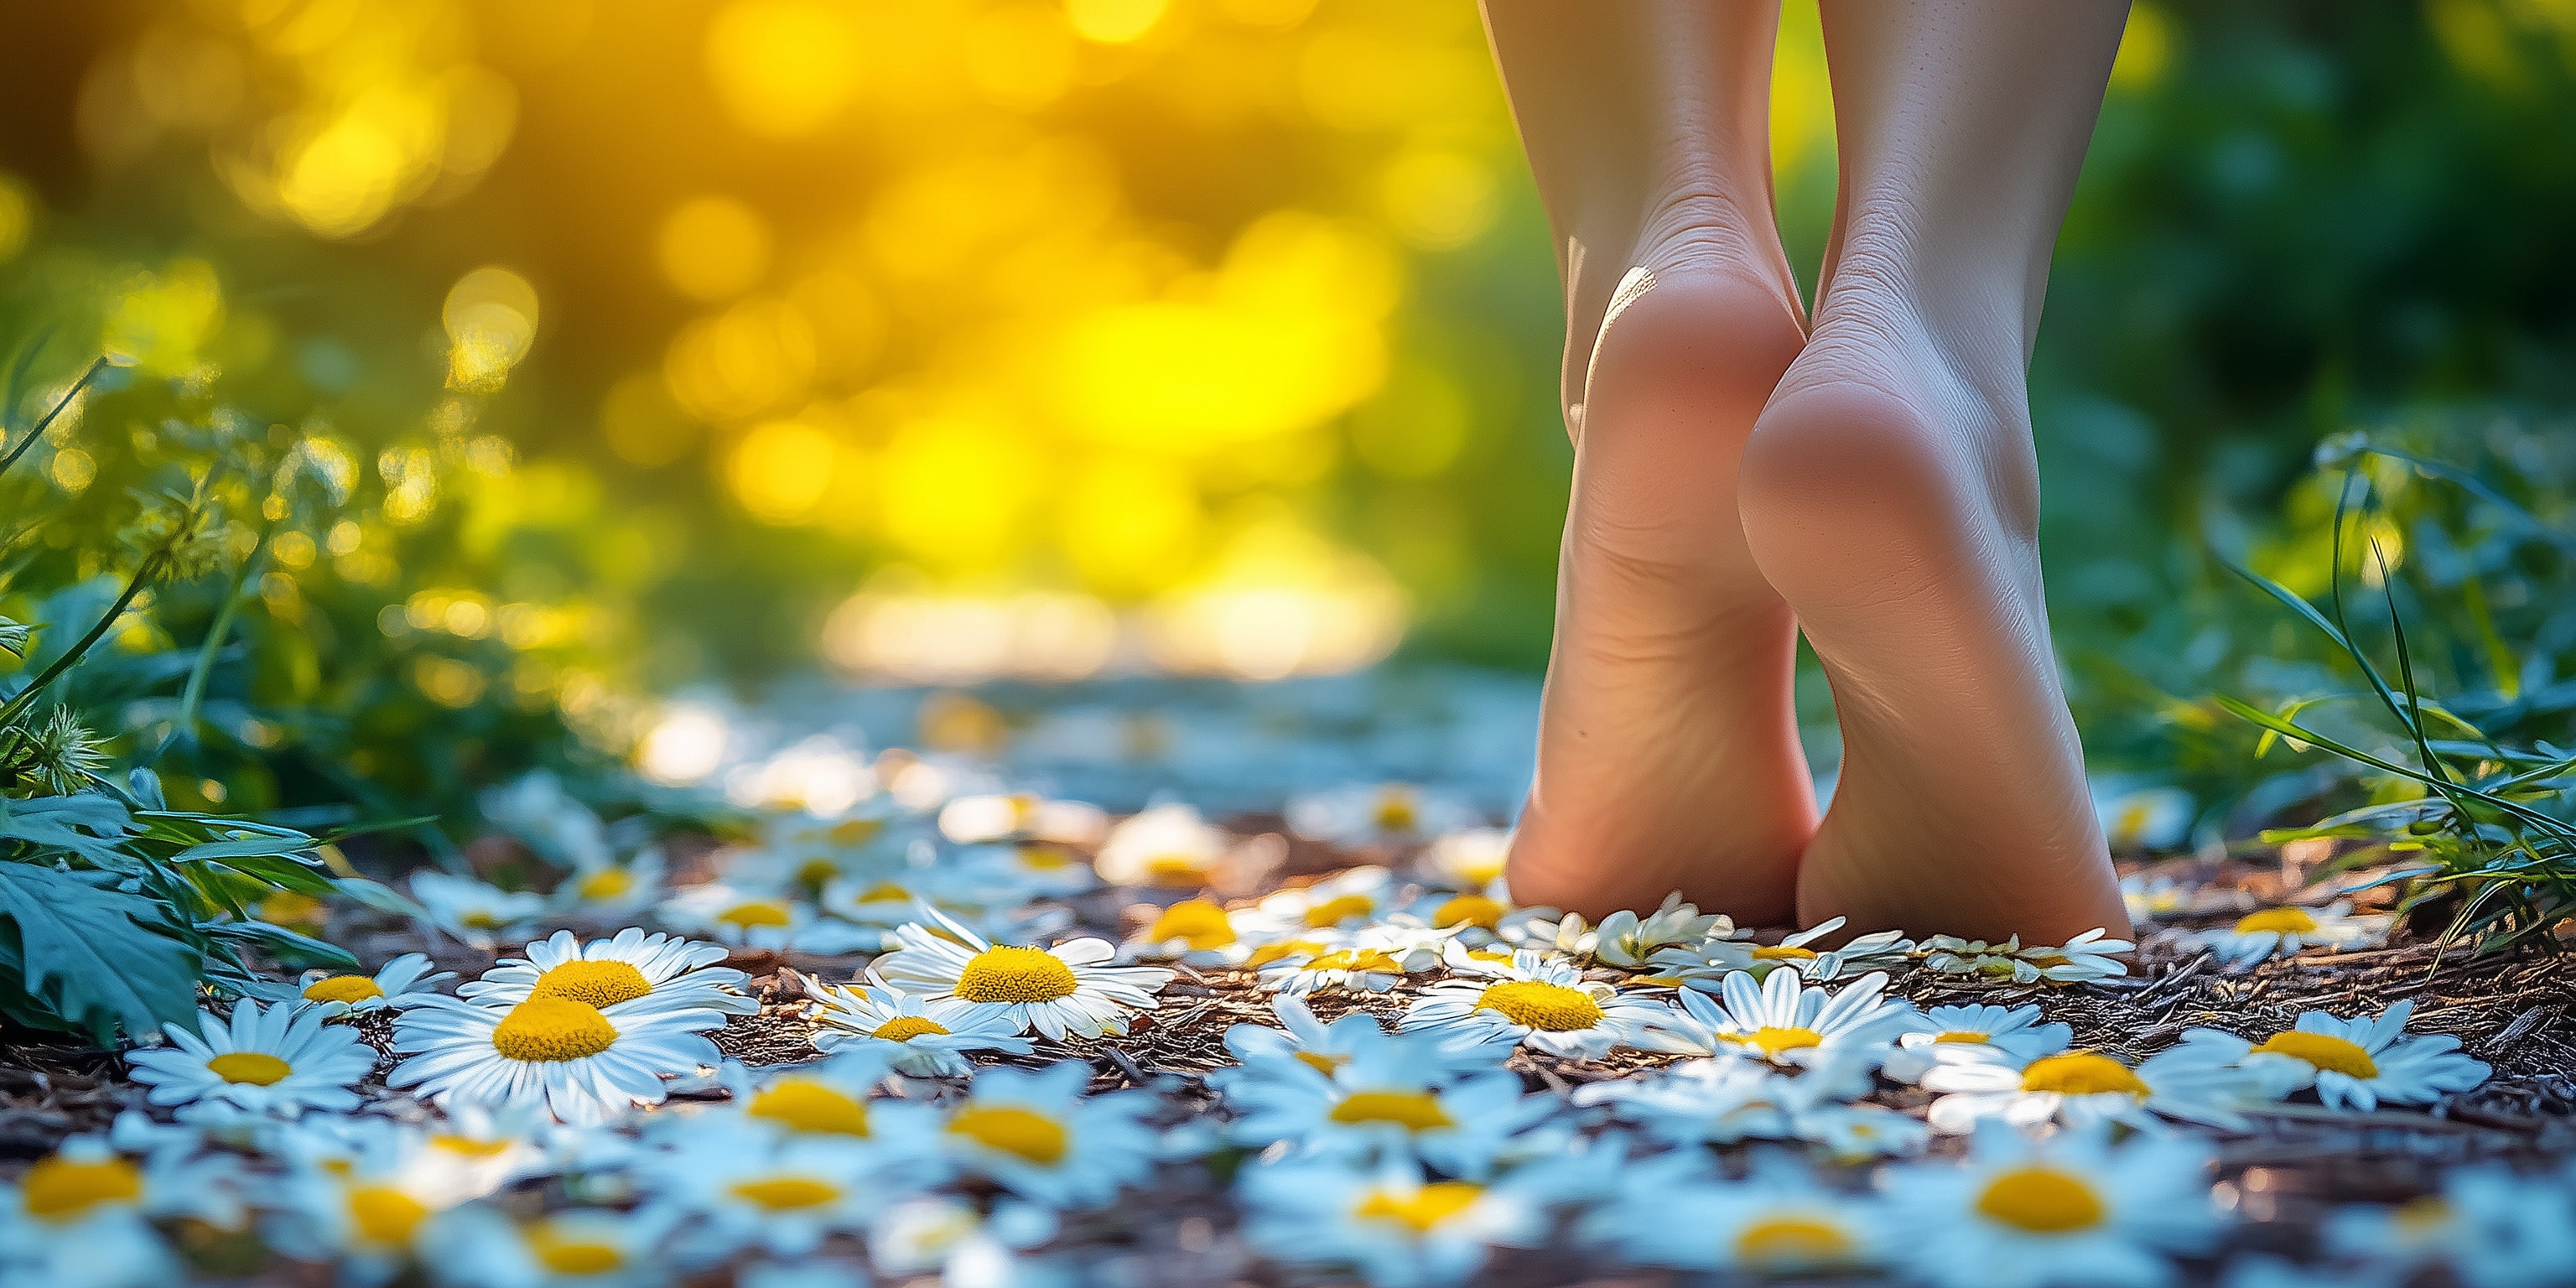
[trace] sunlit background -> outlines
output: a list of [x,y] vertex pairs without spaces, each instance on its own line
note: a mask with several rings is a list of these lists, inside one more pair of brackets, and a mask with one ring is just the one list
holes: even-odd
[[[633,745],[637,696],[811,671],[918,685],[1163,673],[1261,679],[1344,672],[1396,655],[1531,671],[1544,660],[1568,461],[1554,387],[1561,327],[1546,234],[1472,4],[1453,0],[98,0],[18,7],[0,44],[0,279],[16,332],[44,315],[67,353],[90,333],[145,374],[213,379],[316,470],[382,501],[275,546],[259,595],[288,624],[310,603],[363,601],[401,682],[451,711],[511,694]],[[2118,719],[2272,637],[2212,627],[2209,545],[2245,550],[2292,585],[2321,582],[2320,494],[2297,482],[2319,437],[2432,408],[2565,407],[2576,384],[2576,243],[2568,239],[2576,7],[2559,0],[2437,0],[2380,6],[2141,3],[2134,9],[2090,168],[2065,234],[2035,380],[2048,498],[2046,541],[2062,644],[2098,748],[2119,746]],[[1772,126],[1783,229],[1810,279],[1833,195],[1831,104],[1813,0],[1791,0],[1782,23]],[[65,494],[108,484],[74,418],[38,458]],[[331,686],[330,651],[317,643],[278,683]]]

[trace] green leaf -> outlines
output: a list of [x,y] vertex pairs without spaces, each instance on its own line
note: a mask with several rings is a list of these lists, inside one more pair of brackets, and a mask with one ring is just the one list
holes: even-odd
[[9,923],[21,998],[10,999],[12,1013],[36,1012],[53,1017],[58,1027],[83,1032],[106,1045],[120,1028],[130,1037],[153,1032],[166,1022],[191,1020],[196,1012],[195,987],[203,966],[200,953],[173,936],[165,912],[151,900],[94,885],[77,875],[30,863],[0,862],[0,919]]
[[0,800],[0,838],[16,840],[36,847],[67,850],[95,863],[120,864],[130,861],[122,846],[135,827],[123,804],[104,794],[85,792],[73,795],[19,800]]

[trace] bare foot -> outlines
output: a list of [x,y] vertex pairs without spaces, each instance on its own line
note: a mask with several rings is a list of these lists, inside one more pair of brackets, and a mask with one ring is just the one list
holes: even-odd
[[1740,498],[1747,537],[1759,566],[1791,606],[1832,681],[1846,756],[1832,804],[1800,866],[1796,908],[1801,925],[1844,915],[1855,932],[1883,929],[2055,942],[2097,926],[2125,933],[2124,907],[2089,798],[2080,747],[2058,682],[2043,601],[2036,536],[2038,485],[2017,333],[1980,345],[1928,326],[1915,304],[1918,287],[1847,266],[1833,280],[1813,336],[1760,419],[1744,453]]
[[1792,910],[1796,859],[1815,823],[1811,781],[1796,735],[1792,690],[1795,638],[1788,610],[1754,566],[1732,503],[1743,438],[1803,340],[1797,299],[1772,241],[1767,265],[1742,233],[1705,225],[1668,232],[1630,258],[1609,305],[1570,419],[1577,438],[1573,490],[1560,559],[1557,629],[1541,717],[1537,774],[1510,853],[1507,880],[1515,898],[1599,915],[1621,908],[1650,908],[1672,891],[1759,925],[1783,921]]

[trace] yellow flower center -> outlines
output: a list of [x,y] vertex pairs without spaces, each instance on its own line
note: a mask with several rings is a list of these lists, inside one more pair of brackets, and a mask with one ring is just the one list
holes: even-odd
[[871,1033],[871,1037],[891,1041],[908,1042],[917,1037],[928,1035],[945,1035],[951,1032],[935,1021],[923,1016],[899,1015],[882,1024]]
[[1842,1226],[1822,1217],[1783,1214],[1750,1222],[1738,1231],[1733,1242],[1738,1260],[1758,1268],[1793,1268],[1838,1264],[1852,1260],[1855,1249],[1854,1241]]
[[1372,1191],[1358,1206],[1355,1214],[1360,1218],[1390,1221],[1400,1224],[1416,1235],[1426,1234],[1470,1207],[1483,1194],[1483,1187],[1465,1181],[1440,1181],[1426,1184],[1409,1195],[1383,1190]]
[[235,1051],[217,1055],[209,1060],[206,1067],[230,1084],[271,1085],[288,1076],[293,1071],[286,1061],[270,1054],[250,1051]]
[[996,945],[981,952],[965,964],[954,990],[956,996],[970,1001],[989,1003],[1030,1003],[1050,1001],[1075,994],[1079,984],[1067,964],[1042,949]]
[[827,835],[834,844],[845,846],[863,845],[881,832],[884,825],[883,820],[870,818],[854,818],[838,823],[829,830]]
[[1033,871],[1051,872],[1063,870],[1072,866],[1073,860],[1066,852],[1053,846],[1032,844],[1019,847],[1018,856],[1023,866]]
[[1784,944],[1769,946],[1756,946],[1750,956],[1756,961],[1811,960],[1820,956],[1817,952],[1802,947]]
[[1738,1036],[1738,1040],[1761,1051],[1766,1058],[1777,1059],[1787,1051],[1819,1047],[1823,1041],[1822,1035],[1810,1028],[1802,1027],[1764,1026]]
[[529,1062],[562,1062],[583,1059],[608,1050],[617,1042],[618,1032],[598,1009],[582,1001],[564,997],[533,996],[513,1008],[496,1026],[490,1039],[497,1054],[506,1059]]
[[1991,1034],[1982,1031],[1966,1030],[1949,1030],[1940,1033],[1934,1038],[1935,1043],[1956,1044],[1988,1044],[1991,1040]]
[[776,1122],[798,1132],[866,1137],[870,1135],[868,1112],[864,1103],[836,1088],[815,1079],[789,1076],[781,1079],[754,1097],[745,1111],[750,1116]]
[[1264,945],[1254,949],[1247,957],[1247,965],[1255,969],[1292,956],[1321,954],[1327,947],[1320,942],[1307,940],[1287,940]]
[[1204,883],[1206,875],[1215,864],[1217,856],[1174,852],[1154,855],[1145,860],[1144,868],[1149,883],[1157,886],[1178,887],[1194,887]]
[[1579,989],[1536,981],[1504,981],[1484,987],[1474,1009],[1493,1009],[1516,1024],[1553,1033],[1589,1029],[1602,1021],[1605,1015],[1597,999]]
[[1341,971],[1355,973],[1375,973],[1398,974],[1405,973],[1402,964],[1383,950],[1371,949],[1344,949],[1323,954],[1310,961],[1305,969],[1312,971]]
[[730,1186],[730,1192],[739,1199],[775,1211],[805,1210],[827,1204],[842,1198],[842,1189],[831,1183],[814,1177],[799,1175],[779,1175],[738,1182]]
[[2402,1239],[2411,1242],[2421,1241],[2447,1230],[2453,1219],[2453,1210],[2445,1200],[2436,1195],[2424,1195],[2402,1204],[2392,1213],[2392,1222]]
[[2113,1058],[2088,1051],[2073,1051],[2038,1059],[2025,1068],[2021,1082],[2023,1092],[2080,1095],[2117,1093],[2145,1098],[2151,1092],[2130,1067]]
[[259,903],[260,919],[273,924],[294,926],[317,923],[326,919],[327,913],[324,903],[316,897],[293,891],[277,891]]
[[370,977],[359,975],[335,975],[314,981],[303,988],[301,996],[306,1000],[318,1003],[340,1002],[353,1004],[360,1001],[384,996],[382,988]]
[[1410,832],[1418,826],[1419,814],[1412,793],[1388,789],[1379,795],[1372,814],[1372,820],[1379,830],[1387,832]]
[[820,887],[827,884],[840,873],[838,867],[828,859],[815,858],[807,860],[798,867],[796,880],[799,884],[808,887]]
[[2035,1234],[2062,1234],[2099,1226],[2108,1214],[2101,1198],[2083,1178],[2043,1166],[2030,1166],[2004,1171],[1987,1182],[1976,1200],[1976,1210],[1990,1219]]
[[119,1158],[89,1160],[70,1158],[57,1154],[38,1161],[21,1178],[21,1203],[28,1214],[47,1221],[68,1222],[81,1218],[98,1206],[139,1202],[144,1181],[138,1168]]
[[2358,1079],[2374,1079],[2378,1073],[2376,1063],[2367,1050],[2355,1043],[2336,1036],[2298,1031],[2289,1031],[2272,1036],[2253,1050],[2285,1055],[2298,1059],[2320,1070],[2337,1072]]
[[948,1125],[948,1131],[990,1148],[1042,1166],[1052,1166],[1062,1161],[1070,1145],[1069,1134],[1059,1122],[1035,1111],[1007,1105],[969,1106],[959,1110]]
[[1471,960],[1494,964],[1510,964],[1513,959],[1513,953],[1507,950],[1497,949],[1470,950],[1467,955]]
[[507,1138],[486,1140],[451,1134],[436,1134],[427,1138],[430,1146],[462,1157],[479,1159],[495,1157],[509,1149],[515,1142]]
[[1412,1132],[1455,1126],[1454,1121],[1431,1094],[1417,1091],[1362,1090],[1351,1093],[1334,1106],[1328,1115],[1332,1121],[1347,1124],[1392,1123]]
[[1475,926],[1490,930],[1496,928],[1508,908],[1500,901],[1477,894],[1461,894],[1446,901],[1435,909],[1432,918],[1435,927],[1443,929],[1462,926]]
[[908,903],[913,900],[912,892],[900,885],[890,882],[880,881],[856,896],[855,902],[862,904]]
[[2251,934],[2259,932],[2272,932],[2285,935],[2314,933],[2319,927],[2313,916],[2305,909],[2285,906],[2262,910],[2239,919],[2233,927],[2236,934]]
[[635,881],[632,873],[621,867],[603,867],[586,874],[575,884],[575,893],[581,899],[587,901],[606,901],[624,897],[634,889]]
[[1191,899],[1176,903],[1164,910],[1144,936],[1148,941],[1158,943],[1181,939],[1190,950],[1201,951],[1224,947],[1235,942],[1237,937],[1223,908],[1208,900]]
[[494,913],[486,909],[474,909],[462,913],[459,918],[460,926],[473,930],[497,930],[503,928],[504,921]]
[[1328,1076],[1334,1074],[1339,1068],[1348,1063],[1349,1057],[1309,1051],[1298,1051],[1293,1058]]
[[417,1230],[430,1214],[429,1208],[415,1197],[391,1186],[367,1185],[350,1187],[346,1192],[347,1213],[360,1242],[380,1248],[408,1247]]
[[611,960],[572,960],[544,972],[531,990],[530,998],[560,998],[580,1002],[596,1008],[648,996],[652,993],[652,986],[637,967],[627,962]]
[[1333,927],[1349,920],[1368,918],[1375,912],[1375,903],[1370,897],[1359,894],[1342,894],[1314,904],[1303,914],[1306,926],[1317,928]]
[[745,930],[758,926],[783,927],[792,924],[790,912],[785,902],[775,900],[763,901],[756,900],[739,903],[717,915],[717,920]]
[[531,1255],[551,1273],[568,1276],[599,1275],[622,1269],[626,1263],[623,1252],[613,1244],[567,1234],[550,1224],[542,1224],[529,1229],[526,1239]]

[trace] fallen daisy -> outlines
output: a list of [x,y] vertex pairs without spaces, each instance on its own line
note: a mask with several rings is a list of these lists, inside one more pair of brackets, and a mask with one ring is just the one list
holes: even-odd
[[2249,913],[2227,928],[2190,932],[2182,936],[2183,942],[2208,949],[2224,965],[2244,966],[2275,957],[2290,957],[2311,946],[2344,949],[2376,947],[2384,943],[2393,918],[2386,915],[2350,916],[2350,901],[2340,899],[2320,909],[2285,905]]
[[2354,1206],[2335,1210],[2322,1226],[2322,1244],[2331,1255],[2410,1278],[2433,1267],[2447,1267],[2465,1288],[2507,1288],[2568,1283],[2576,1273],[2576,1190],[2566,1177],[2525,1177],[2502,1165],[2489,1164],[2459,1169],[2444,1177],[2440,1191],[2396,1207]]
[[296,998],[332,1017],[401,1008],[430,995],[436,984],[454,978],[453,972],[431,972],[432,960],[417,952],[401,954],[389,961],[373,975],[311,972],[296,993]]
[[1663,1002],[1624,994],[1610,984],[1586,981],[1577,967],[1525,949],[1514,952],[1508,962],[1481,961],[1453,945],[1447,963],[1461,977],[1434,984],[1409,1006],[1401,1022],[1405,1030],[1432,1033],[1449,1040],[1476,1043],[1516,1043],[1544,1053],[1572,1059],[1597,1060],[1618,1045],[1636,1045],[1647,1029],[1665,1023],[1673,1013]]
[[569,930],[560,930],[547,939],[526,944],[524,957],[503,958],[478,979],[459,986],[457,996],[480,1005],[508,1008],[535,997],[565,997],[597,1008],[649,997],[672,1007],[701,1008],[727,1014],[757,1014],[759,1002],[737,991],[746,977],[744,971],[718,966],[731,952],[724,946],[629,927],[612,936],[580,944]]
[[780,953],[802,953],[828,956],[878,950],[884,943],[882,930],[818,915],[810,905],[786,895],[753,891],[718,882],[685,889],[656,906],[655,919],[685,933],[702,935],[727,946]]
[[1243,964],[1251,948],[1235,923],[1235,914],[1212,900],[1195,898],[1178,901],[1162,909],[1148,926],[1121,947],[1121,961],[1177,961],[1196,967],[1226,969]]
[[1668,1010],[1651,1024],[1654,1049],[1710,1055],[1743,1054],[1781,1065],[1802,1065],[1857,1056],[1883,1061],[1911,1005],[1884,995],[1888,976],[1874,972],[1836,990],[1807,985],[1795,971],[1775,971],[1758,984],[1748,971],[1725,975],[1716,998],[1694,988],[1681,992],[1679,1012]]
[[1108,829],[1108,816],[1097,807],[1086,803],[1045,798],[1032,793],[965,795],[947,801],[940,809],[936,825],[943,836],[960,844],[999,842],[1009,840],[1032,840],[1089,847],[1101,843]]
[[2171,1255],[2197,1253],[2214,1243],[2222,1228],[2209,1189],[2207,1152],[2196,1146],[2170,1137],[2139,1137],[2113,1148],[2105,1130],[2069,1130],[2037,1141],[1998,1121],[1978,1128],[1965,1163],[1927,1162],[1892,1168],[1885,1178],[1890,1246],[1904,1251],[1891,1257],[1902,1275],[1950,1288],[2151,1288],[2175,1278]]
[[2127,965],[2114,955],[2134,950],[2131,941],[2108,938],[2105,929],[2097,928],[2074,937],[2061,947],[2023,946],[2016,936],[1999,943],[1935,935],[1918,948],[1927,968],[1944,975],[1971,975],[2020,983],[2074,983],[2127,975]]
[[2196,892],[2195,888],[2179,882],[2169,876],[2150,876],[2138,874],[2122,878],[2120,883],[2125,909],[2133,923],[2166,921],[2190,908]]
[[1376,1288],[1436,1288],[1468,1280],[1498,1247],[1534,1247],[1545,1241],[1551,1224],[1552,1197],[1539,1168],[1528,1168],[1492,1185],[1464,1180],[1429,1180],[1411,1163],[1393,1162],[1367,1166],[1322,1160],[1258,1165],[1244,1169],[1236,1186],[1246,1210],[1245,1238],[1257,1251],[1284,1264],[1349,1267]]
[[1258,937],[1274,937],[1318,931],[1354,931],[1375,921],[1394,906],[1397,892],[1395,880],[1387,868],[1372,865],[1348,868],[1307,886],[1277,891],[1260,899],[1244,920],[1244,928]]
[[944,1141],[960,1164],[1027,1200],[1060,1209],[1083,1209],[1105,1205],[1125,1186],[1143,1179],[1156,1160],[1162,1143],[1155,1129],[1142,1120],[1156,1107],[1155,1097],[1137,1091],[1084,1096],[1092,1067],[1083,1061],[1065,1061],[1035,1072],[1009,1067],[990,1067],[977,1072],[966,1098],[951,1109],[944,1125]]
[[486,948],[535,924],[546,912],[546,899],[534,893],[506,891],[475,878],[426,870],[413,873],[409,879],[410,894],[429,915],[433,925],[477,947]]
[[718,1131],[692,1132],[680,1145],[654,1158],[640,1170],[647,1199],[643,1209],[679,1232],[673,1243],[684,1265],[709,1267],[749,1248],[788,1258],[812,1253],[831,1233],[859,1230],[889,1197],[889,1191],[923,1187],[942,1178],[938,1173],[910,1178],[921,1184],[907,1187],[888,1155],[857,1139],[810,1134],[744,1139]]
[[1614,1199],[1595,1208],[1578,1226],[1586,1240],[1617,1259],[1684,1270],[1729,1271],[1772,1277],[1847,1274],[1876,1267],[1887,1253],[1880,1202],[1872,1195],[1831,1192],[1819,1187],[1803,1167],[1758,1165],[1747,1181],[1726,1181],[1710,1173],[1705,1157],[1673,1153],[1631,1167]]
[[1301,837],[1347,849],[1398,848],[1478,823],[1477,810],[1452,796],[1401,782],[1357,785],[1293,797],[1285,804],[1284,815],[1290,830]]
[[1943,1095],[1928,1109],[1927,1120],[1935,1131],[1963,1135],[1991,1118],[2025,1129],[2053,1123],[2087,1129],[2116,1123],[2140,1130],[2160,1129],[2158,1116],[2231,1129],[2243,1126],[2240,1110],[2268,1098],[2254,1077],[2228,1066],[2198,1062],[2167,1052],[2134,1067],[2102,1053],[2086,1050],[2059,1051],[2026,1060],[2011,1060],[1999,1050],[1993,1058],[1936,1064],[1920,1077],[1920,1086]]
[[710,1125],[705,1134],[740,1140],[746,1127],[775,1136],[828,1138],[866,1142],[883,1152],[921,1154],[931,1124],[925,1122],[928,1106],[909,1100],[871,1099],[887,1075],[888,1063],[874,1054],[843,1054],[823,1061],[757,1073],[737,1061],[727,1060],[718,1070],[718,1082],[728,1090],[741,1121],[727,1122],[717,1115],[696,1120]]
[[1163,968],[1106,965],[1115,958],[1115,946],[1098,938],[1079,938],[1047,948],[991,944],[955,920],[939,916],[945,935],[919,923],[906,924],[894,933],[900,948],[875,962],[871,971],[893,986],[926,994],[929,999],[952,998],[996,1008],[1020,1034],[1033,1030],[1059,1042],[1069,1036],[1093,1037],[1126,1031],[1133,1014],[1156,1009],[1157,994],[1175,973]]
[[1024,1251],[1054,1239],[1060,1224],[1053,1212],[1041,1206],[1004,1199],[996,1202],[989,1217],[974,1204],[948,1196],[926,1195],[895,1202],[871,1218],[866,1231],[870,1262],[879,1273],[896,1279],[942,1271],[948,1283],[987,1284],[1019,1288],[1036,1282],[1022,1274],[976,1275],[992,1268],[992,1254]]
[[416,1134],[385,1131],[363,1142],[354,1152],[329,1158],[326,1165],[296,1166],[274,1198],[274,1207],[263,1227],[268,1242],[287,1256],[310,1261],[336,1262],[343,1283],[383,1284],[399,1275],[427,1245],[423,1238],[432,1217],[466,1199],[436,1173],[412,1166],[422,1145]]
[[1389,1041],[1362,1046],[1328,1071],[1303,1060],[1269,1060],[1232,1070],[1218,1083],[1235,1118],[1227,1134],[1238,1143],[1257,1148],[1285,1143],[1292,1155],[1315,1154],[1357,1159],[1414,1158],[1452,1174],[1482,1176],[1516,1147],[1514,1138],[1548,1116],[1555,1106],[1552,1096],[1524,1095],[1518,1075],[1496,1069],[1460,1076],[1454,1055],[1430,1039],[1398,1035]]
[[345,1026],[330,1025],[323,1010],[283,1002],[264,1008],[245,999],[235,1004],[229,1019],[201,1010],[195,1033],[175,1023],[165,1029],[173,1045],[159,1049],[131,1051],[126,1057],[135,1081],[153,1088],[147,1098],[151,1104],[183,1106],[223,1103],[251,1113],[292,1117],[310,1109],[339,1112],[355,1109],[361,1102],[353,1086],[374,1067],[377,1053]]
[[1442,937],[1425,931],[1391,926],[1371,926],[1343,939],[1335,947],[1323,948],[1312,941],[1295,941],[1285,946],[1287,950],[1259,967],[1258,979],[1263,988],[1295,996],[1327,989],[1377,993],[1386,992],[1409,977],[1431,971],[1442,964]]
[[2460,1052],[2458,1038],[2445,1034],[2409,1034],[2404,1031],[2414,1005],[2411,999],[2394,1004],[2376,1018],[2345,1019],[2313,1010],[2299,1015],[2293,1029],[2256,1042],[2211,1028],[2188,1029],[2169,1056],[2199,1066],[2238,1067],[2252,1074],[2273,1097],[2312,1087],[2325,1106],[2367,1112],[2381,1104],[2420,1105],[2435,1103],[2448,1094],[2473,1089],[2487,1080],[2491,1067]]
[[1912,1083],[1934,1066],[1947,1063],[1999,1062],[2020,1065],[2066,1049],[2072,1041],[2072,1029],[2064,1023],[2042,1023],[2040,1006],[2029,1004],[2014,1008],[1986,1005],[1941,1006],[1907,1013],[1897,1030],[1897,1049],[1883,1066],[1889,1078]]
[[411,1055],[388,1076],[388,1085],[415,1089],[424,1100],[544,1106],[559,1119],[574,1125],[596,1125],[634,1105],[661,1104],[666,1095],[662,1079],[718,1064],[720,1056],[701,1031],[724,1026],[724,1013],[647,996],[597,1007],[569,996],[535,996],[507,1009],[446,997],[433,998],[402,1013],[395,1026],[394,1049]]
[[31,1288],[100,1284],[145,1286],[179,1282],[181,1269],[149,1222],[154,1219],[190,1217],[218,1230],[239,1230],[245,1220],[238,1163],[227,1155],[188,1159],[170,1153],[139,1163],[122,1156],[106,1137],[71,1136],[53,1153],[35,1160],[11,1182],[0,1182],[0,1282]]
[[1778,945],[1760,945],[1742,937],[1715,936],[1694,947],[1670,947],[1656,950],[1639,968],[1652,973],[1639,981],[1714,991],[1725,976],[1743,971],[1762,981],[1784,967],[1813,982],[1829,982],[1857,973],[1902,967],[1916,946],[1897,931],[1881,931],[1855,938],[1838,949],[1817,949],[1809,946],[1840,930],[1847,919],[1836,917],[1785,937]]
[[[1226,1030],[1223,1043],[1243,1068],[1216,1070],[1209,1078],[1220,1089],[1247,1069],[1268,1062],[1293,1060],[1329,1076],[1358,1056],[1409,1040],[1385,1033],[1374,1014],[1354,1009],[1327,1025],[1319,1021],[1302,998],[1284,993],[1273,998],[1272,1007],[1282,1026],[1276,1028],[1256,1023],[1238,1023]],[[1500,1062],[1490,1048],[1414,1042],[1411,1048],[1434,1059],[1453,1076],[1496,1068]]]
[[1092,865],[1101,880],[1114,886],[1196,890],[1214,884],[1218,871],[1232,851],[1232,839],[1224,830],[1207,822],[1196,809],[1183,803],[1153,806],[1111,827]]
[[659,848],[647,848],[625,864],[605,861],[577,867],[554,891],[549,901],[557,912],[581,917],[626,918],[652,905],[661,896],[667,861]]
[[1569,958],[1597,960],[1603,964],[1628,969],[1641,969],[1656,951],[1669,948],[1694,948],[1711,940],[1732,940],[1738,933],[1731,919],[1721,914],[1702,914],[1675,891],[1653,912],[1644,915],[1628,910],[1613,911],[1596,926],[1589,926],[1580,914],[1566,913],[1552,926],[1532,925],[1533,933],[1544,936],[1546,942],[1525,944],[1530,947],[1550,947]]
[[1464,892],[1485,891],[1503,879],[1513,834],[1509,829],[1480,827],[1444,832],[1425,848],[1418,861],[1425,875],[1450,890]]
[[659,1288],[673,1278],[660,1253],[669,1220],[665,1212],[626,1213],[596,1208],[569,1208],[522,1223],[484,1204],[468,1204],[437,1217],[428,1238],[438,1250],[438,1281],[466,1288]]
[[980,1051],[1026,1055],[1033,1047],[1007,1008],[950,997],[931,997],[895,989],[872,973],[865,984],[823,985],[811,993],[818,1006],[811,1016],[818,1026],[811,1040],[818,1050],[828,1053],[862,1053],[882,1058],[897,1072],[920,1078],[964,1076],[974,1069],[964,1053]]

